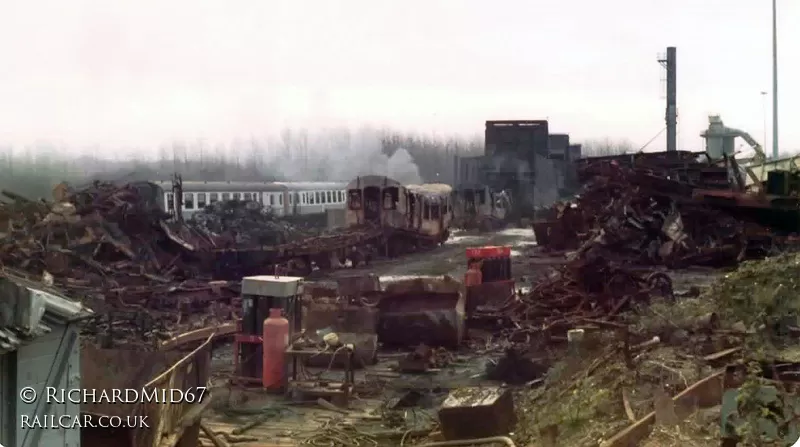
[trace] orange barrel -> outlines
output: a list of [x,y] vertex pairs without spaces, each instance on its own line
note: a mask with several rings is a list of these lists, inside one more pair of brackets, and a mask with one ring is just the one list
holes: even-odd
[[262,386],[268,390],[281,391],[285,388],[285,381],[287,377],[285,356],[289,341],[289,331],[290,325],[288,320],[282,316],[282,309],[278,308],[272,308],[268,318],[264,320],[263,327],[262,348],[263,346],[263,365]]

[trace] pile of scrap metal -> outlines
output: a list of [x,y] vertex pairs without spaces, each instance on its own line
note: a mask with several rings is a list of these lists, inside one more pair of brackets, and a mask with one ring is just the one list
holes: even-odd
[[76,192],[54,190],[56,202],[32,201],[6,191],[2,194],[11,202],[0,202],[0,261],[4,270],[13,270],[26,277],[60,289],[69,296],[82,299],[97,312],[95,320],[87,324],[87,331],[100,331],[104,345],[130,337],[150,345],[175,333],[207,323],[210,318],[228,318],[239,306],[233,302],[238,293],[236,286],[228,283],[203,281],[199,271],[184,259],[188,243],[178,235],[190,235],[194,245],[211,244],[207,239],[187,228],[171,229],[164,222],[165,217],[144,188],[131,185],[122,187],[101,183],[96,183],[86,189]]
[[653,296],[670,300],[674,298],[671,278],[664,273],[639,271],[618,264],[603,257],[591,254],[570,261],[555,274],[538,282],[528,293],[509,296],[504,304],[478,308],[471,316],[472,327],[482,321],[493,329],[508,328],[510,341],[525,341],[517,336],[574,327],[577,322],[587,319],[598,320],[607,320],[628,309],[634,304],[647,303]]
[[225,245],[238,247],[245,246],[250,247],[254,246],[277,245],[314,236],[320,233],[309,228],[301,228],[279,219],[273,214],[264,211],[263,205],[257,201],[220,201],[207,205],[202,211],[192,214],[191,223],[198,228],[212,235],[220,235],[224,240]]
[[738,188],[731,176],[734,167],[698,161],[697,154],[679,152],[672,156],[663,153],[581,160],[579,174],[584,188],[575,203],[560,203],[553,206],[545,216],[533,224],[539,245],[551,250],[578,250],[579,256],[588,251],[597,251],[608,258],[622,263],[660,265],[679,267],[694,265],[718,265],[737,262],[749,257],[763,256],[785,240],[757,221],[743,219],[717,207],[712,207],[692,197],[695,190],[722,191]]

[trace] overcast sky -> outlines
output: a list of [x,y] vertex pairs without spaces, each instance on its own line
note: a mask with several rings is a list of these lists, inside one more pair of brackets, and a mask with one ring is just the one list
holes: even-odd
[[[664,72],[657,59],[667,46],[677,46],[679,127],[679,149],[702,149],[699,133],[706,125],[708,113],[720,113],[727,125],[747,130],[760,142],[764,134],[764,91],[771,90],[771,13],[769,1],[740,0],[480,0],[50,0],[0,0],[0,142],[20,145],[45,141],[77,147],[88,145],[153,147],[175,139],[228,142],[236,138],[261,137],[285,126],[316,127],[367,123],[423,132],[477,134],[487,119],[550,119],[552,132],[568,132],[573,139],[626,138],[642,146],[664,127]],[[781,149],[800,149],[800,26],[800,1],[778,0],[779,5]],[[665,147],[661,136],[650,147]]]

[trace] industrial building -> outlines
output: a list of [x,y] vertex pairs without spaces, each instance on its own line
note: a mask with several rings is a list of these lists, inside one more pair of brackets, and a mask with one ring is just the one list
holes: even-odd
[[515,208],[523,214],[528,210],[549,205],[563,197],[568,196],[577,188],[577,180],[572,163],[581,157],[581,144],[570,144],[569,134],[550,134],[548,120],[527,120],[525,121],[487,121],[485,135],[485,155],[470,157],[457,157],[455,161],[455,179],[454,186],[458,189],[471,188],[477,185],[486,185],[496,191],[504,190],[511,191]]

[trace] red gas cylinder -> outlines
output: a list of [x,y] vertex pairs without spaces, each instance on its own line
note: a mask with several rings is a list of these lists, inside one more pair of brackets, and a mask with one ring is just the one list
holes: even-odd
[[270,309],[270,314],[263,324],[263,367],[262,386],[268,390],[279,391],[284,390],[285,380],[287,376],[285,365],[285,352],[288,346],[289,338],[289,321],[281,315],[282,309],[276,308]]

